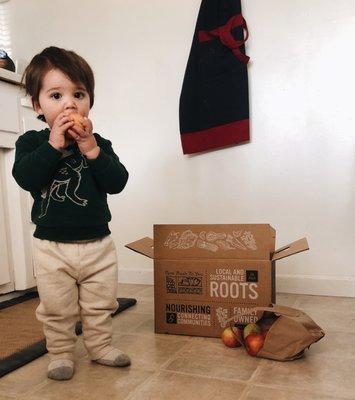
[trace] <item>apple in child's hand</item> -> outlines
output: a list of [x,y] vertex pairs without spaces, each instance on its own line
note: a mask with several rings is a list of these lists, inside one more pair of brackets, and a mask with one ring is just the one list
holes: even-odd
[[[69,117],[74,123],[74,127],[79,127],[83,129],[84,129],[84,117],[77,113],[72,113],[68,115],[70,116]],[[67,132],[66,131],[65,135],[67,139],[73,139],[73,137]]]
[[250,333],[246,338],[244,341],[246,349],[249,355],[254,356],[256,356],[262,348],[264,343],[264,337],[262,333]]
[[239,328],[235,327],[231,328],[232,327],[229,327],[223,330],[221,337],[224,344],[229,347],[238,347],[242,346],[242,332]]
[[261,328],[256,324],[255,323],[251,323],[247,325],[246,325],[243,332],[244,339],[246,339],[247,336],[252,333],[259,333],[261,332]]
[[72,113],[68,115],[74,123],[74,126],[79,126],[84,129],[84,117],[77,113]]

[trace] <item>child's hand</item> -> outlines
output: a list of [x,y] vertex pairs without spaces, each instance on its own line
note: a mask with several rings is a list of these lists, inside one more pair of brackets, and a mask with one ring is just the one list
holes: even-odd
[[94,135],[93,134],[93,126],[91,120],[85,117],[82,123],[83,127],[77,124],[73,125],[69,130],[68,128],[68,133],[73,137],[78,144],[78,146],[82,154],[87,156],[90,158],[96,158],[100,150],[98,146]]
[[71,128],[75,123],[68,117],[67,112],[61,112],[54,121],[53,125],[51,128],[49,139],[49,143],[55,148],[60,151],[64,148],[68,146],[70,143],[69,139],[65,135],[66,131]]

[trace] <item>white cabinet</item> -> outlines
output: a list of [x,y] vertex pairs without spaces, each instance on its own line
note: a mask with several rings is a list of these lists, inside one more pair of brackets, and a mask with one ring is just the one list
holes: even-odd
[[[24,114],[20,100],[24,95],[20,88],[20,76],[14,73],[0,69],[0,294],[16,290],[23,290],[36,286],[33,272],[32,253],[32,225],[30,221],[29,194],[20,188],[12,177],[12,168],[15,156],[15,143],[19,135],[24,132],[24,118],[30,118],[31,110],[27,108]],[[32,111],[32,116],[35,125],[36,119]],[[31,122],[27,122],[28,127]]]
[[11,274],[11,265],[9,257],[9,249],[8,251],[9,242],[7,233],[8,231],[7,210],[5,206],[4,181],[3,173],[4,169],[4,158],[2,153],[0,150],[0,285],[6,285],[8,290],[12,290],[10,289],[13,288],[13,280]]

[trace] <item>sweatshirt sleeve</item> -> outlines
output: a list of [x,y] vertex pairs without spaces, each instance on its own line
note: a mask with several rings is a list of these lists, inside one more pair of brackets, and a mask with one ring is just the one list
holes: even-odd
[[20,187],[27,191],[39,191],[49,183],[55,172],[58,163],[62,156],[62,153],[53,147],[46,141],[40,144],[38,143],[37,132],[35,131],[29,131],[18,138],[16,142],[16,147],[15,160],[12,171],[12,175]]
[[109,194],[115,194],[119,193],[123,190],[127,183],[129,174],[124,166],[120,161],[118,157],[112,149],[112,144],[110,141],[103,138],[99,135],[95,134],[99,148],[100,146],[100,153],[96,159],[86,159],[90,167],[96,182],[102,191]]

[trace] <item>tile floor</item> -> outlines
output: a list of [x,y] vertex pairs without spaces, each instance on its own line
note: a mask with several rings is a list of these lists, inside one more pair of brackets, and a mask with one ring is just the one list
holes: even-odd
[[0,400],[22,399],[31,400],[101,399],[118,400],[172,400],[176,399],[199,400],[260,400],[330,400],[355,399],[355,298],[345,298],[284,294],[278,294],[277,303],[304,309],[326,332],[326,337],[311,347],[302,359],[285,363],[249,357],[242,348],[232,349],[225,347],[219,339],[154,334],[153,321],[153,286],[120,284],[119,297],[137,297],[137,305],[114,318],[114,344],[128,353],[132,359],[132,366],[125,369],[111,368],[92,363],[88,359],[80,337],[78,341],[76,353],[76,373],[72,380],[64,382],[56,382],[46,378],[48,354],[0,379]]

